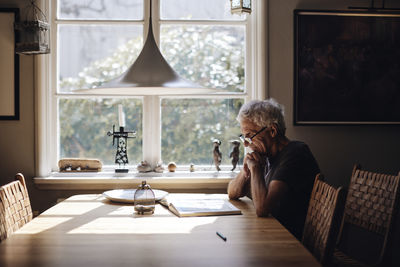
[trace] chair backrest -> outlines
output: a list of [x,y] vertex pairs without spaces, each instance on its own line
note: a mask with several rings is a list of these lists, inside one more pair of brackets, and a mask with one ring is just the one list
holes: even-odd
[[310,200],[303,233],[302,244],[323,264],[329,262],[332,256],[335,246],[340,226],[343,210],[345,198],[345,193],[342,187],[336,189],[323,181],[323,176],[318,174],[315,180]]
[[[391,231],[399,197],[399,188],[400,172],[397,176],[361,170],[361,166],[356,164],[353,169],[344,210],[343,221],[340,232],[339,249],[347,255],[365,263],[377,265],[382,264],[388,243],[389,236]],[[351,241],[359,241],[358,244],[352,245]],[[358,235],[361,238],[353,238]],[[347,243],[344,246],[340,243]]]
[[24,177],[21,173],[18,173],[15,178],[17,180],[0,187],[0,242],[10,236],[13,232],[17,230],[32,219],[32,211],[28,193]]

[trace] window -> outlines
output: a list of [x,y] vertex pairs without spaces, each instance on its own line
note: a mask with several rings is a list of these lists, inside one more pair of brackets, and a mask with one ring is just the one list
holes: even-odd
[[241,132],[235,118],[242,104],[254,96],[254,76],[252,71],[254,58],[252,42],[253,34],[251,16],[256,16],[255,12],[250,16],[230,15],[230,0],[153,0],[153,30],[161,52],[169,64],[181,77],[203,86],[221,89],[225,93],[217,94],[185,95],[179,96],[118,95],[104,96],[75,94],[74,89],[91,88],[120,75],[134,62],[141,50],[147,31],[149,16],[149,1],[141,0],[59,0],[54,2],[52,17],[52,54],[50,68],[49,112],[56,115],[51,116],[49,155],[52,170],[56,171],[58,159],[68,157],[98,158],[106,165],[114,165],[116,148],[112,146],[112,137],[106,135],[114,125],[118,128],[118,105],[122,103],[126,117],[126,129],[137,131],[137,138],[128,140],[128,155],[130,168],[134,169],[141,160],[146,160],[153,165],[162,159],[165,164],[173,160],[180,167],[192,163],[203,166],[204,170],[215,170],[212,163],[212,141],[216,138],[222,141],[221,149],[223,156],[222,163],[230,167],[229,152],[231,148],[228,140],[235,139]]

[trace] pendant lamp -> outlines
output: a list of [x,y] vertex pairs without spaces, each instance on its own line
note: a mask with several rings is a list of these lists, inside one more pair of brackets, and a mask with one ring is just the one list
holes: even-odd
[[157,45],[153,34],[152,23],[152,4],[150,0],[150,7],[149,26],[147,38],[141,52],[135,62],[129,67],[127,71],[120,76],[95,88],[74,90],[77,93],[108,95],[118,94],[131,95],[178,95],[193,94],[214,93],[223,92],[220,90],[209,88],[205,88],[184,79],[177,74],[163,57]]

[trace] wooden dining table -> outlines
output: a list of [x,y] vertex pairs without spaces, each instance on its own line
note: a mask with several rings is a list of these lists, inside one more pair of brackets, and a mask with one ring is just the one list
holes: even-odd
[[[241,215],[191,217],[179,218],[163,206],[157,204],[153,215],[136,215],[132,204],[112,202],[103,196],[96,194],[87,195],[75,195],[59,203],[32,220],[0,244],[0,266],[27,266],[31,267],[64,266],[95,267],[104,266],[240,266],[320,266],[310,252],[273,217],[260,218],[256,216],[253,203],[247,198],[230,202],[242,211]],[[189,196],[199,197],[199,194],[185,194]],[[227,195],[222,194],[217,196],[227,199]],[[226,237],[225,242],[216,232]]]

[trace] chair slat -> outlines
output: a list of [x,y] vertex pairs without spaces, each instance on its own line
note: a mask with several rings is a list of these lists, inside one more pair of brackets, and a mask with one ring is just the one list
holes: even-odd
[[23,175],[19,173],[15,176],[17,181],[11,182],[5,185],[0,187],[0,220],[1,224],[0,231],[0,242],[10,236],[13,232],[17,230],[32,219],[32,211],[28,193]]
[[[388,240],[393,222],[395,208],[399,199],[399,188],[400,172],[397,176],[361,170],[360,165],[354,165],[353,172],[350,182],[349,189],[345,206],[342,228],[339,238],[339,244],[343,232],[343,228],[348,224],[356,226],[378,235],[382,236],[383,243],[379,258],[375,262],[367,263],[359,263],[359,265],[382,265],[384,261],[385,250],[387,249]],[[335,264],[346,266],[346,262],[352,262],[352,266],[358,261],[351,259],[351,255],[347,256],[350,253],[336,249],[334,255]]]
[[314,185],[309,204],[308,212],[305,223],[302,242],[305,247],[323,264],[329,261],[332,255],[341,219],[344,202],[344,192],[342,188],[336,189],[324,182],[321,174],[318,174],[315,180]]

